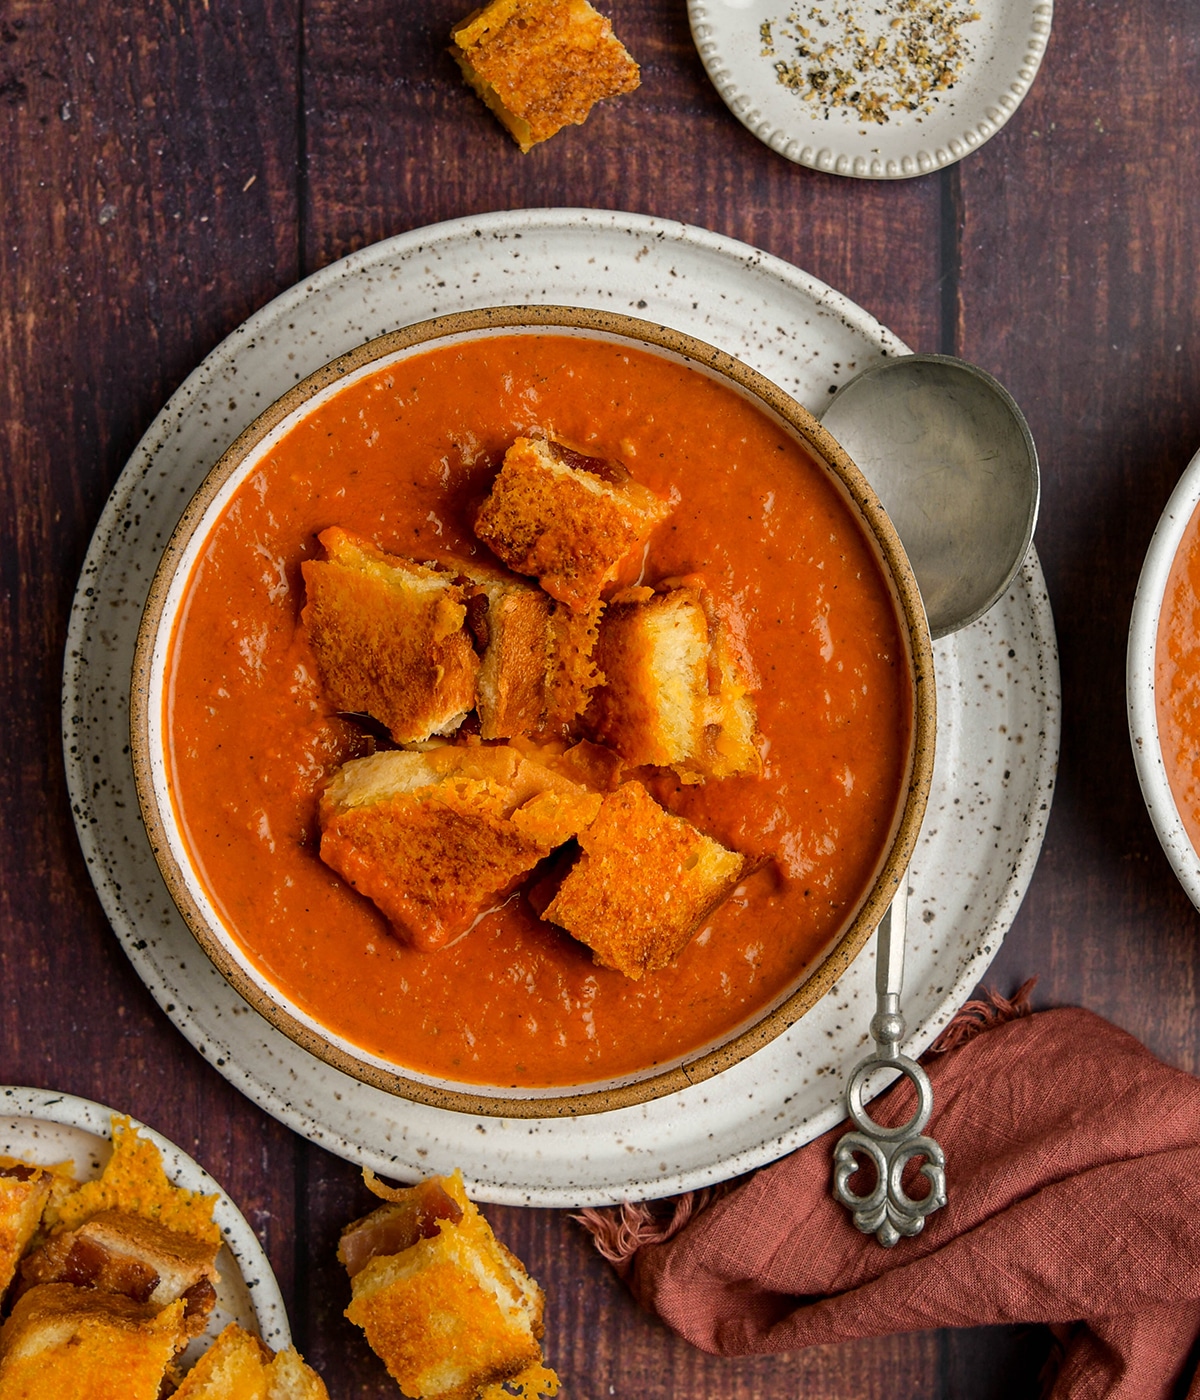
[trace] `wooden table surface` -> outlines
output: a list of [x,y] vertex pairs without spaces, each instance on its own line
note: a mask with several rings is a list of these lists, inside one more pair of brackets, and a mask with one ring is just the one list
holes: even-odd
[[[74,581],[106,497],[138,439],[178,383],[239,321],[309,272],[380,238],[444,219],[498,209],[562,205],[621,208],[692,222],[765,248],[848,294],[917,349],[961,354],[999,376],[1023,406],[1041,453],[1044,492],[1037,538],[1058,626],[1064,694],[1060,780],[1039,869],[987,982],[1004,993],[1036,973],[1035,1005],[1083,1004],[1115,1020],[1177,1066],[1200,1070],[1196,978],[1199,918],[1172,877],[1140,799],[1126,732],[1123,685],[1126,628],[1141,560],[1161,508],[1200,440],[1200,10],[1194,0],[1059,0],[1049,52],[1030,96],[994,140],[953,168],[911,181],[875,184],[817,174],[776,157],[736,122],[709,83],[691,41],[683,0],[609,0],[616,29],[642,64],[643,88],[523,157],[459,80],[444,48],[454,0],[90,0],[0,0],[0,645],[5,689],[0,900],[0,1081],[69,1090],[130,1111],[191,1151],[226,1187],[260,1235],[283,1288],[298,1343],[340,1400],[397,1394],[342,1312],[348,1289],[333,1259],[338,1227],[369,1203],[355,1169],[277,1125],[192,1052],[129,967],[93,893],[72,826],[59,743],[60,667]],[[1037,1328],[906,1334],[782,1357],[719,1361],[696,1352],[638,1311],[565,1212],[490,1208],[492,1221],[549,1292],[547,1351],[573,1397],[1032,1397],[1049,1338]]]

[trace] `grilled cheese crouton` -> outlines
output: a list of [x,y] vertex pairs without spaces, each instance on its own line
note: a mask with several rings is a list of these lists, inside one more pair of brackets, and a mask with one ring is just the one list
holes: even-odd
[[592,659],[603,603],[578,613],[549,597],[542,589],[476,569],[472,573],[483,608],[478,611],[469,603],[472,625],[483,652],[477,683],[477,704],[482,739],[561,734],[586,707],[590,693],[601,678]]
[[437,748],[426,753],[384,752],[346,764],[327,787],[319,807],[322,859],[380,908],[402,938],[424,951],[436,950],[467,930],[492,901],[504,898],[539,861],[578,832],[599,810],[600,797],[573,780],[506,747],[475,746]]
[[640,587],[626,590],[611,601],[601,625],[596,657],[605,681],[593,694],[586,718],[594,738],[613,747],[629,766],[652,765],[673,767],[685,781],[758,774],[762,771],[756,713],[749,692],[750,679],[733,644],[728,624],[721,618],[703,580],[695,577],[663,592]]
[[180,1300],[162,1310],[115,1295],[54,1283],[32,1288],[19,1299],[0,1333],[0,1400],[138,1400],[158,1400],[169,1364],[186,1339],[181,1325],[184,1305]]
[[621,464],[588,457],[559,443],[539,438],[518,438],[508,451],[490,494],[477,515],[474,532],[507,566],[518,573],[536,576],[545,591],[577,612],[593,608],[606,584],[614,579],[622,562],[641,545],[654,527],[668,514],[671,506],[631,479]]
[[406,1394],[418,1400],[474,1400],[478,1396],[556,1394],[558,1378],[543,1365],[540,1343],[544,1305],[543,1293],[516,1258],[494,1236],[486,1220],[467,1197],[459,1172],[408,1189],[390,1190],[377,1183],[371,1187],[391,1203],[345,1229],[339,1255],[351,1276],[352,1298],[345,1315],[364,1330],[369,1343]]
[[174,1400],[328,1400],[328,1391],[320,1378],[292,1347],[273,1354],[261,1341],[232,1322],[224,1329],[211,1346],[187,1374],[174,1394]]
[[656,803],[642,785],[632,780],[604,798],[598,817],[578,838],[582,853],[541,917],[562,927],[592,950],[595,963],[614,969],[635,980],[667,965],[676,958],[705,918],[734,888],[745,864],[742,856],[723,847],[682,818],[668,813]]
[[411,743],[454,732],[475,703],[475,683],[480,664],[464,626],[467,615],[465,591],[446,573],[384,552],[371,542],[336,526],[319,534],[328,559],[301,564],[307,595],[302,617],[314,650],[323,683],[333,705],[340,711],[369,714],[387,727],[397,743]]
[[510,132],[524,153],[568,124],[583,124],[596,101],[636,89],[640,80],[638,66],[613,34],[611,23],[584,0],[497,0],[473,12],[452,31],[452,52],[466,80]]
[[77,1229],[57,1232],[21,1264],[22,1287],[60,1282],[120,1294],[159,1310],[182,1298],[184,1305],[184,1331],[192,1337],[201,1335],[216,1301],[219,1278],[215,1263],[216,1244],[168,1229],[153,1221],[122,1211],[106,1210],[93,1216]]
[[16,1272],[17,1266],[39,1227],[55,1181],[54,1173],[42,1167],[3,1157],[0,1161],[0,1298],[6,1292]]

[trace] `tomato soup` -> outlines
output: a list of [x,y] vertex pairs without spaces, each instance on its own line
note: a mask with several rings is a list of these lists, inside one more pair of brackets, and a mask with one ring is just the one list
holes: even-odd
[[1181,541],[1169,575],[1160,616],[1155,659],[1155,698],[1161,751],[1174,800],[1194,849],[1200,852],[1200,510],[1191,517]]
[[[601,339],[554,334],[507,334],[434,348],[368,374],[321,402],[280,438],[224,508],[192,571],[170,652],[164,718],[168,784],[186,844],[209,897],[254,967],[291,1003],[352,1044],[392,1065],[456,1081],[527,1088],[590,1084],[667,1063],[724,1037],[792,989],[854,915],[880,864],[905,792],[912,722],[912,687],[899,614],[875,554],[839,489],[788,432],[726,384],[681,363]],[[335,523],[415,559],[490,558],[471,532],[472,515],[514,438],[539,430],[627,466],[635,478],[675,505],[624,583],[700,572],[730,602],[761,684],[755,696],[765,752],[763,774],[688,786],[661,774],[651,786],[660,801],[748,859],[749,873],[670,967],[636,981],[595,965],[587,948],[538,918],[520,893],[486,915],[451,948],[422,954],[398,940],[381,914],[319,860],[316,809],[322,786],[353,750],[350,724],[330,711],[301,623],[303,559],[322,556],[316,534]]]

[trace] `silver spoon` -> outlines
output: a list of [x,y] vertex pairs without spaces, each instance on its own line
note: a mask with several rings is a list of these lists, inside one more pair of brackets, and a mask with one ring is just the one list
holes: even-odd
[[[1007,391],[982,369],[945,355],[912,355],[888,361],[862,372],[838,391],[822,414],[822,423],[866,476],[892,519],[916,576],[934,640],[948,635],[981,617],[1007,590],[1025,558],[1036,525],[1040,488],[1037,452],[1024,417]],[[907,875],[877,930],[876,973],[877,1008],[870,1026],[876,1050],[855,1067],[847,1084],[846,1107],[854,1128],[839,1140],[834,1157],[834,1194],[852,1213],[855,1226],[890,1249],[901,1237],[919,1235],[928,1216],[946,1203],[944,1154],[935,1140],[922,1134],[933,1107],[932,1087],[921,1065],[899,1051],[907,1028],[900,1008],[907,915]],[[863,1099],[867,1079],[877,1070],[895,1070],[913,1082],[918,1106],[909,1121],[892,1129],[880,1125],[867,1113]],[[924,1158],[920,1171],[930,1186],[924,1198],[912,1199],[902,1187],[903,1170],[914,1158]],[[856,1154],[869,1158],[877,1173],[874,1188],[863,1196],[850,1190],[849,1181],[859,1166]]]

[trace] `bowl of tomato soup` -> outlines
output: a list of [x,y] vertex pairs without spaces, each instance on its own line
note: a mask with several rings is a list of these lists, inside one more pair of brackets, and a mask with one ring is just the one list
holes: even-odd
[[[132,753],[142,813],[167,887],[204,952],[254,1009],[310,1052],[363,1081],[416,1101],[479,1115],[541,1117],[609,1110],[679,1090],[718,1073],[781,1034],[831,988],[868,939],[902,876],[917,837],[931,780],[935,723],[931,644],[918,589],[894,529],[866,481],[817,421],[775,385],[723,352],[676,331],[609,312],[543,306],[497,308],[442,317],[371,340],[290,389],[229,447],[185,510],[153,581],[139,637],[132,686]],[[363,731],[324,694],[305,623],[305,561],[319,559],[335,525],[387,552],[431,564],[467,559],[497,567],[474,531],[475,513],[514,440],[544,431],[599,459],[615,460],[670,508],[606,592],[702,575],[728,603],[753,682],[761,771],[699,781],[667,769],[643,778],[661,808],[745,859],[737,883],[669,964],[636,979],[595,961],[589,948],[540,915],[531,879],[438,951],[421,951],[319,856],[318,804],[341,765],[362,752]]]
[[1141,789],[1156,832],[1173,869],[1192,902],[1200,909],[1200,452],[1183,473],[1162,514],[1150,544],[1138,584],[1131,619],[1127,658],[1127,704],[1132,747]]

